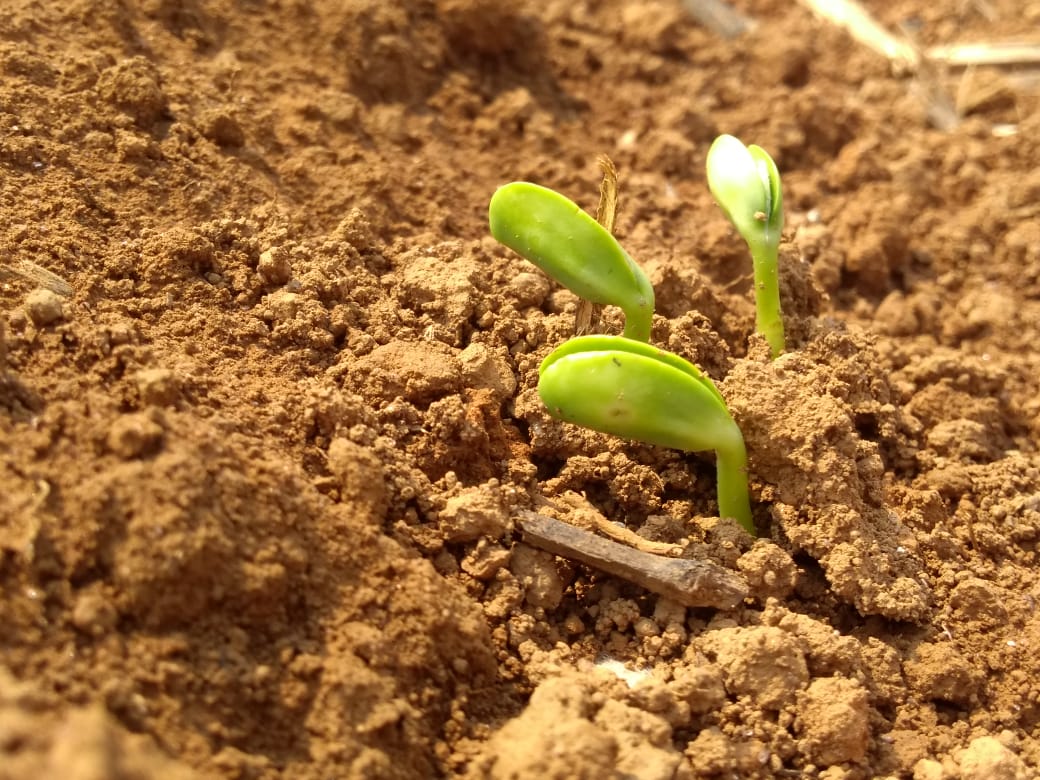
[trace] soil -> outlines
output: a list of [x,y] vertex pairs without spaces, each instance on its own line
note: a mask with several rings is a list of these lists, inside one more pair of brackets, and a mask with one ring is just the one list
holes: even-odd
[[[902,71],[796,3],[767,0],[736,3],[760,25],[729,41],[696,24],[678,0],[317,0],[313,2],[202,0],[9,1],[0,12],[0,682],[0,778],[823,778],[1016,779],[1040,776],[1040,350],[1040,116],[1036,72],[1022,66]],[[652,341],[695,362],[717,381],[747,439],[757,541],[716,514],[713,458],[625,442],[552,421],[535,393],[539,360],[572,334],[577,300],[488,236],[486,207],[494,188],[510,180],[536,180],[595,210],[602,152],[620,169],[619,240],[650,274],[659,300]],[[517,518],[527,509],[577,522],[590,513],[746,577],[751,593],[736,609],[687,608],[629,582],[525,544]],[[705,151],[722,131],[769,149],[783,174],[787,220],[782,271],[789,351],[773,363],[755,334],[749,258],[705,186]],[[1036,36],[1040,2],[868,2],[886,28],[907,30],[921,46]],[[939,94],[952,95],[953,123],[936,120]],[[608,308],[602,329],[617,333],[621,316]]]

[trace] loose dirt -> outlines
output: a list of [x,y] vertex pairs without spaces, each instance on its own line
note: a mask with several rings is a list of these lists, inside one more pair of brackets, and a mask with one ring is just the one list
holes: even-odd
[[[1040,452],[1040,117],[1036,73],[1025,66],[935,69],[907,75],[793,2],[738,2],[759,27],[728,41],[697,25],[677,0],[455,0],[12,2],[0,19],[0,778],[820,778],[1023,779],[1040,774]],[[521,178],[554,187],[594,211],[602,152],[620,169],[619,240],[648,271],[660,298],[652,341],[697,363],[718,382],[747,438],[758,541],[716,516],[712,458],[626,443],[554,422],[535,394],[538,362],[572,333],[576,299],[489,238],[485,210],[496,185]],[[721,131],[765,146],[782,170],[788,217],[782,272],[790,351],[773,363],[756,336],[746,250],[710,199],[702,167],[709,143]],[[752,595],[734,610],[687,608],[630,583],[525,544],[517,523],[522,509],[580,522],[593,514],[742,575]],[[888,29],[903,29],[921,45],[1036,38],[1038,2],[869,2]],[[938,90],[950,96],[960,121],[941,130],[928,121]],[[617,333],[619,313],[606,310],[602,328]]]

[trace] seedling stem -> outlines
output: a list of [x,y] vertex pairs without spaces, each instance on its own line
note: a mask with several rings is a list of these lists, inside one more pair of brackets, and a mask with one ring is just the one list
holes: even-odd
[[732,135],[721,135],[713,143],[707,158],[707,174],[710,189],[719,205],[746,242],[752,255],[756,308],[756,329],[767,339],[773,359],[785,350],[785,338],[780,303],[778,269],[778,251],[783,225],[783,203],[780,177],[774,161],[760,146],[746,146]]
[[687,451],[715,450],[720,516],[733,518],[751,534],[755,535],[747,484],[747,456],[743,437],[713,382],[695,366],[679,356],[626,337],[598,335],[572,338],[552,352],[540,365],[538,391],[550,414],[559,419],[627,439]]

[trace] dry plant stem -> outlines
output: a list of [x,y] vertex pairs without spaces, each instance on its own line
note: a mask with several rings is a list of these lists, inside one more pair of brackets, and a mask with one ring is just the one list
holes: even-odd
[[33,262],[26,260],[15,260],[6,265],[0,265],[0,275],[15,276],[29,280],[47,288],[60,295],[68,297],[73,294],[73,288],[66,280]]
[[[603,174],[600,190],[600,196],[595,219],[608,232],[613,233],[618,199],[618,181],[617,170],[611,159],[604,154],[599,156],[597,161]],[[579,336],[593,333],[598,330],[603,306],[582,298],[578,304],[575,317],[574,335]]]
[[933,64],[911,41],[898,38],[888,31],[854,0],[800,0],[818,16],[844,29],[856,40],[890,61],[893,70],[897,75],[914,74],[911,93],[924,103],[929,123],[940,130],[950,131],[959,124],[960,118],[953,100],[943,87]]
[[924,106],[929,125],[945,132],[950,132],[960,124],[961,114],[958,109],[957,102],[943,86],[939,75],[931,64],[923,60],[911,83],[910,93],[919,99]]
[[619,190],[617,169],[611,159],[605,155],[600,155],[597,161],[603,174],[600,191],[600,197],[595,218],[608,232],[613,233],[615,224]]
[[723,38],[734,38],[754,28],[756,24],[754,20],[740,13],[721,0],[683,0],[683,6],[690,15],[700,24]]
[[1011,86],[1005,78],[999,77],[995,80],[990,80],[979,83],[977,67],[973,65],[965,68],[959,81],[955,99],[955,107],[959,116],[964,116],[989,101],[1006,95],[1013,99],[1014,95]]
[[801,2],[818,16],[844,29],[856,40],[890,60],[897,72],[916,72],[922,56],[913,45],[894,36],[872,17],[869,12],[854,0],[801,0]]
[[748,596],[748,583],[738,574],[710,562],[662,557],[638,551],[562,522],[531,511],[521,510],[516,518],[527,543],[556,555],[577,561],[633,583],[688,607],[734,608]]
[[566,521],[578,527],[594,530],[610,539],[648,553],[673,557],[681,556],[683,549],[681,545],[654,541],[646,539],[624,526],[612,522],[599,512],[597,508],[583,496],[573,491],[567,491],[555,499],[564,507],[543,497],[539,497],[538,504],[566,517]]
[[644,539],[626,527],[617,525],[601,515],[597,516],[589,516],[590,521],[595,527],[598,532],[612,540],[630,547],[636,550],[649,554],[668,557],[675,557],[682,552],[682,548],[676,545]]
[[993,22],[998,20],[1000,16],[999,12],[989,0],[968,0],[967,4],[971,6],[983,17],[989,22]]
[[926,54],[929,60],[953,67],[980,66],[1008,66],[1040,64],[1040,42],[979,42],[934,46],[927,49]]

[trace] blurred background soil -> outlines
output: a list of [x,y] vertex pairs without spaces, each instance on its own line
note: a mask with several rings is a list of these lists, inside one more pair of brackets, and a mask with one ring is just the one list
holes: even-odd
[[[825,778],[1024,779],[1040,773],[1040,574],[1040,161],[1037,63],[905,66],[874,53],[797,3],[757,0],[735,3],[758,26],[729,41],[696,23],[679,0],[315,0],[78,0],[66,3],[9,0],[0,18],[0,778]],[[496,186],[518,178],[548,184],[594,210],[602,152],[621,170],[620,241],[649,272],[660,298],[653,341],[700,364],[720,385],[747,437],[759,541],[715,517],[712,459],[615,441],[551,421],[535,395],[538,361],[571,333],[576,300],[488,237],[485,207]],[[771,365],[755,336],[746,251],[711,200],[702,168],[709,143],[723,131],[767,148],[782,170],[788,218],[783,277],[790,352]],[[741,573],[752,595],[735,610],[693,609],[523,543],[516,517],[531,508],[575,522],[598,516]],[[1040,3],[1003,0],[871,1],[878,22],[918,45],[1036,40]],[[617,332],[619,314],[606,311],[603,329]]]

